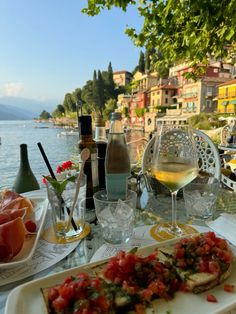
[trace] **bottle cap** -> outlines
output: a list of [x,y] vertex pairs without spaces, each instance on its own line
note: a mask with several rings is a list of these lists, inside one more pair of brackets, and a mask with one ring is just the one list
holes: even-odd
[[121,120],[122,119],[122,115],[121,112],[113,112],[111,115],[111,120]]
[[83,115],[85,116],[79,116],[78,119],[79,131],[80,135],[91,135],[92,133],[92,121],[91,116],[87,115],[88,116]]

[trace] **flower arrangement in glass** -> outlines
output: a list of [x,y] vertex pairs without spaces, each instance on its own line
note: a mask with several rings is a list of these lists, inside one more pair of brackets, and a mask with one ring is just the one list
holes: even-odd
[[47,181],[51,182],[53,185],[55,180],[56,183],[55,186],[58,186],[58,190],[58,194],[62,193],[63,189],[62,187],[59,187],[61,184],[64,188],[68,182],[73,181],[71,182],[75,181],[76,178],[79,171],[79,165],[75,163],[70,160],[68,160],[57,166],[56,173],[57,173],[56,178],[57,179],[50,177],[52,176],[44,176],[43,178],[43,182],[46,186]]
[[[85,197],[86,189],[86,176],[82,173],[82,179],[80,185],[80,193],[76,200],[76,191],[77,179],[80,167],[76,164],[69,160],[64,162],[57,167],[57,174],[54,178],[50,176],[44,176],[43,181],[46,184],[49,202],[51,206],[52,217],[53,225],[56,237],[64,242],[72,241],[73,240],[80,236],[84,229],[84,215],[81,208],[79,207],[79,203],[81,199]],[[70,215],[73,206],[73,216]],[[75,201],[75,207],[73,204]]]

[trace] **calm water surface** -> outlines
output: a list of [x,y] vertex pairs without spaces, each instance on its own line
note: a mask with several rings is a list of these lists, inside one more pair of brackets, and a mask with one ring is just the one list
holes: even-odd
[[[1,140],[0,149],[0,190],[7,188],[11,188],[19,168],[20,156],[20,144],[25,143],[28,147],[28,154],[29,160],[32,170],[41,186],[42,188],[42,176],[48,174],[48,171],[37,145],[38,142],[41,142],[46,154],[53,169],[56,172],[57,165],[66,160],[73,159],[75,160],[78,155],[77,144],[79,139],[79,135],[61,136],[60,134],[66,130],[53,127],[53,125],[49,123],[39,123],[32,121],[0,121],[0,136]],[[138,156],[142,151],[142,147],[145,142],[135,141],[145,136],[142,132],[127,132],[127,142],[134,141],[134,143],[129,145],[131,159],[131,163],[135,163]]]

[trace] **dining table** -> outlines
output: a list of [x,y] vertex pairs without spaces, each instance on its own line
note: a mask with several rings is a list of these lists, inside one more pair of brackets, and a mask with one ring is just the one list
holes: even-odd
[[[134,247],[143,247],[158,242],[150,236],[150,229],[153,225],[157,224],[162,220],[169,219],[171,214],[171,199],[170,195],[165,194],[159,194],[142,188],[142,193],[139,193],[139,205],[136,211],[135,226],[133,238],[127,243],[123,245],[110,245],[105,243],[102,238],[99,223],[95,222],[89,224],[90,231],[87,236],[73,244],[67,252],[68,247],[65,248],[65,254],[61,256],[61,260],[55,259],[55,264],[53,261],[54,256],[57,256],[58,245],[64,248],[64,244],[58,244],[53,247],[54,252],[50,257],[50,263],[42,270],[39,266],[39,271],[33,271],[31,276],[25,269],[26,276],[20,276],[20,267],[19,270],[19,278],[16,269],[11,270],[16,273],[10,283],[2,284],[0,280],[0,314],[16,314],[7,312],[6,302],[11,303],[11,297],[13,289],[22,285],[41,278],[90,263],[113,255],[121,249],[128,250]],[[211,218],[213,222],[223,214],[232,215],[236,215],[236,193],[222,187],[219,192],[215,206],[214,217]],[[201,221],[196,225],[192,222],[187,220],[185,211],[183,195],[179,194],[177,203],[178,221],[192,225],[200,232],[211,230],[206,221]],[[0,269],[0,277],[4,281],[11,269]],[[47,216],[45,220],[45,224],[50,223],[50,207],[48,204]],[[35,251],[36,254],[47,254],[47,243],[44,247],[42,251]],[[40,190],[35,192],[47,198],[46,190]],[[236,314],[236,308],[223,312],[229,314]],[[27,268],[27,263],[21,266]],[[236,247],[231,243],[232,247],[236,250]],[[34,260],[40,259],[39,255]],[[45,242],[42,238],[40,241]]]

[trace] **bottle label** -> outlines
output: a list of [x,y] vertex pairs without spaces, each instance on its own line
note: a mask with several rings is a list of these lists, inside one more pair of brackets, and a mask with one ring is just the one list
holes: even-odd
[[[90,176],[92,181],[92,186],[93,188],[97,188],[99,183],[98,178],[98,162],[97,155],[96,153],[92,153],[90,156],[90,158],[86,161],[85,166],[85,167],[84,171],[87,176],[87,181],[90,180]],[[82,161],[79,154],[79,163],[82,163]]]
[[127,180],[130,175],[130,173],[123,173],[119,174],[106,174],[106,184],[107,196],[109,200],[115,200],[122,199],[126,199],[127,193]]

